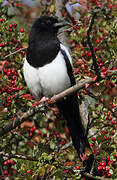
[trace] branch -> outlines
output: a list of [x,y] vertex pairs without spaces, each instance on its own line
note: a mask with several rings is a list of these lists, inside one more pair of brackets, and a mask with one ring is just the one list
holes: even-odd
[[3,151],[0,152],[0,157],[1,155],[9,158],[15,158],[27,160],[32,161],[40,161],[37,159],[32,157],[28,157],[23,155],[13,154],[6,153]]
[[[6,134],[17,127],[21,125],[28,117],[33,115],[35,113],[41,108],[45,106],[44,102],[43,104],[37,105],[39,106],[31,107],[27,112],[23,113],[23,115],[19,117],[15,117],[17,118],[15,120],[8,123],[4,126],[5,127],[0,128],[0,136],[2,136]],[[93,82],[92,78],[89,78],[77,84],[62,92],[56,95],[51,98],[52,100],[59,101],[59,100],[64,98],[74,92],[78,90],[79,89],[84,88],[86,83],[90,84],[96,82],[96,80],[94,81]]]
[[[92,180],[108,180],[108,178],[101,177],[90,175],[92,174],[87,173],[83,173],[83,175],[89,179],[90,178]],[[113,180],[111,179],[109,178],[109,180]]]
[[11,56],[18,53],[19,52],[24,50],[28,48],[27,47],[23,47],[25,48],[22,48],[9,54],[2,58],[0,60],[4,60],[10,56]]
[[94,24],[95,16],[96,18],[97,14],[98,13],[94,12],[90,23],[89,27],[87,31],[87,42],[89,46],[92,56],[93,64],[95,72],[98,78],[100,78],[100,73],[97,61],[96,56],[94,52],[94,51],[91,41],[90,34],[92,30],[92,28]]
[[[43,103],[39,105],[34,107],[31,107],[27,112],[23,113],[23,115],[19,117],[16,117],[16,120],[10,122],[5,125],[4,127],[0,128],[0,136],[2,136],[6,134],[17,127],[21,125],[27,118],[31,116],[35,113],[39,111],[39,109],[45,106],[45,104]],[[84,88],[85,88],[86,84],[90,84],[90,85],[94,84],[94,83],[99,81],[99,79],[97,79],[93,80],[92,78],[88,78],[86,79],[82,81],[81,81],[75,85],[56,95],[51,98],[51,99],[55,101],[52,103],[56,103],[55,102],[65,98],[67,96],[68,96],[76,91],[81,89]],[[108,71],[109,73],[108,77],[109,76],[111,76],[117,74],[117,70],[113,70],[115,71]],[[101,79],[103,79],[102,77]],[[46,104],[47,106],[47,103]]]

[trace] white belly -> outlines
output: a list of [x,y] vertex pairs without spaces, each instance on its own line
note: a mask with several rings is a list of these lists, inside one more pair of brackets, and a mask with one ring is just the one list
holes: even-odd
[[51,63],[39,68],[35,68],[31,66],[30,65],[27,61],[28,60],[25,60],[24,65],[24,77],[28,87],[33,95],[38,97],[39,96],[42,94],[45,96],[52,96],[59,93],[68,88],[71,86],[70,80],[68,76],[67,71],[65,60],[64,60],[62,55],[59,51],[59,53],[55,59],[55,60],[51,62]]

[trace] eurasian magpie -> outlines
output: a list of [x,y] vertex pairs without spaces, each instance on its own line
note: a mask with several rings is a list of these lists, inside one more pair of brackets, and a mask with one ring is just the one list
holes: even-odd
[[[24,64],[24,76],[26,83],[30,90],[32,94],[36,97],[44,96],[47,97],[51,97],[57,94],[74,85],[75,85],[75,80],[72,69],[72,59],[67,49],[59,40],[57,36],[58,30],[62,27],[68,25],[68,22],[58,20],[58,18],[49,16],[42,16],[35,21],[31,29],[29,40],[29,45],[27,51],[26,58]],[[57,106],[60,112],[67,121],[68,128],[70,132],[72,138],[73,144],[79,156],[83,161],[84,166],[86,171],[89,172],[91,169],[94,158],[93,154],[91,153],[91,149],[86,135],[85,135],[83,127],[81,121],[77,96],[77,92],[56,103]]]

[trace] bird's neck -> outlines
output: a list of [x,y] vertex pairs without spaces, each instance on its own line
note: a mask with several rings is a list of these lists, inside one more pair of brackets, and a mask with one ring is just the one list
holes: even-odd
[[34,36],[34,37],[31,36],[29,40],[29,46],[27,52],[27,60],[31,66],[32,65],[34,67],[41,67],[53,61],[56,57],[60,49],[60,43],[57,37],[58,36],[54,36],[50,34],[45,33],[41,34],[41,32],[38,36]]

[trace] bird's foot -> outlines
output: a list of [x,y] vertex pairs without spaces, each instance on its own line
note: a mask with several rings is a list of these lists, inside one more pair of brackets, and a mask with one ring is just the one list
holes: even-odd
[[94,175],[98,175],[97,164],[95,158],[94,160],[94,155],[92,154],[90,149],[89,148],[90,152],[89,150],[87,155],[87,150],[85,154],[84,153],[81,155],[80,156],[82,162],[84,167],[85,167],[85,172],[86,172],[90,173]]
[[41,103],[39,104],[47,102],[49,99],[49,98],[44,96],[44,98],[43,96],[39,102]]
[[41,97],[43,98],[38,102],[43,103],[54,104],[55,102],[56,101],[52,99],[44,96],[45,97]]

